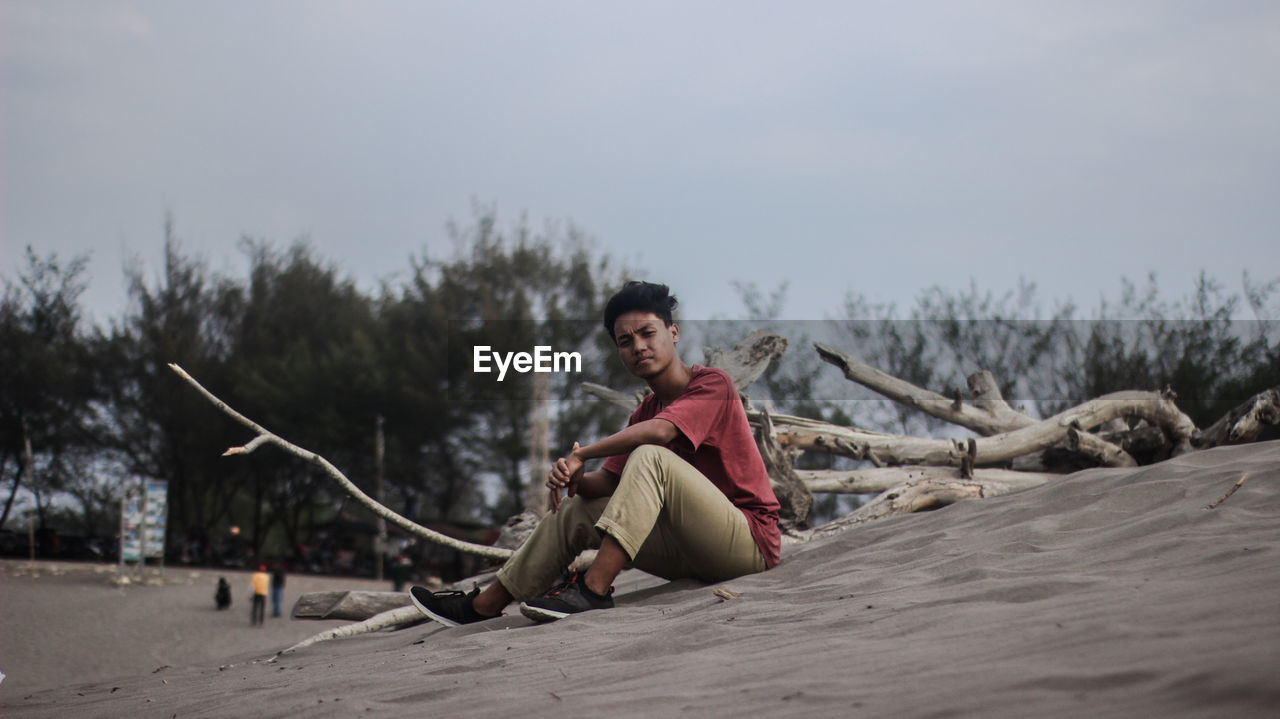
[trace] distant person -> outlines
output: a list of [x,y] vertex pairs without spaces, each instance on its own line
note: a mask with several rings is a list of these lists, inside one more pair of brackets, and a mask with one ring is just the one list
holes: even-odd
[[218,610],[225,610],[231,605],[232,599],[232,594],[231,587],[225,577],[219,577],[218,584],[215,593],[215,601]]
[[390,568],[390,574],[393,584],[393,591],[398,592],[403,591],[404,586],[411,572],[412,565],[409,559],[404,553],[400,553],[395,557]]
[[267,571],[266,565],[259,565],[258,570],[251,576],[251,584],[253,592],[251,614],[251,625],[262,626],[265,618],[265,606],[268,593],[270,588],[271,578]]
[[276,617],[281,617],[281,610],[283,591],[285,584],[285,571],[282,564],[277,563],[271,575],[271,598],[273,611],[271,616]]

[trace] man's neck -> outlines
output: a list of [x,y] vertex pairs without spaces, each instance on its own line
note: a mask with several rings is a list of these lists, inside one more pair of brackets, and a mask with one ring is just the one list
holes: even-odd
[[649,379],[647,383],[660,402],[664,406],[668,405],[681,395],[691,380],[692,370],[677,357],[662,374]]

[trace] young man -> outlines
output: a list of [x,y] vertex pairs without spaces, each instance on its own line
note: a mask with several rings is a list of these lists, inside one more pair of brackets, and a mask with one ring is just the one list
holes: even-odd
[[[680,332],[671,314],[678,304],[665,285],[632,281],[609,300],[603,321],[626,368],[652,389],[621,432],[584,447],[575,444],[570,454],[556,461],[547,479],[552,511],[483,591],[432,593],[418,586],[410,589],[415,606],[432,618],[451,627],[499,616],[510,602],[520,600],[522,613],[537,621],[555,620],[584,610],[612,608],[612,582],[626,564],[667,579],[691,577],[712,583],[773,567],[779,560],[778,504],[737,393],[726,373],[717,369],[683,364],[676,350]],[[548,590],[572,560],[587,548],[599,549],[591,568]],[[585,461],[608,457],[599,470],[584,472]]]

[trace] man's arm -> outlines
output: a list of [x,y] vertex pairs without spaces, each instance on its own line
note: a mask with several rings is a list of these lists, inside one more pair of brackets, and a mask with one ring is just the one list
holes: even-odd
[[624,454],[644,444],[664,445],[675,439],[679,435],[679,431],[673,423],[667,420],[654,418],[633,424],[616,433],[585,447],[575,447],[570,457],[577,457],[579,463],[589,459]]
[[550,489],[552,510],[558,510],[560,502],[560,489],[567,488],[570,497],[580,493],[589,498],[611,495],[617,484],[618,475],[602,470],[583,474],[583,467],[586,460],[596,458],[624,454],[644,444],[664,445],[676,438],[680,432],[673,423],[664,419],[650,419],[630,425],[621,431],[585,447],[575,444],[569,456],[560,459],[554,464],[546,485]]

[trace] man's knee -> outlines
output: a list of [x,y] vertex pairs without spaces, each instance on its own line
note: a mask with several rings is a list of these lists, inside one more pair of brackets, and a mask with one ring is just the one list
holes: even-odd
[[585,499],[579,495],[565,499],[557,511],[546,514],[539,524],[548,523],[560,527],[562,531],[572,531],[578,528],[587,527],[593,527],[607,502],[607,498],[595,499]]
[[644,444],[635,448],[630,454],[627,460],[627,467],[629,467],[634,463],[638,465],[649,464],[660,464],[679,456],[664,446],[651,444]]

